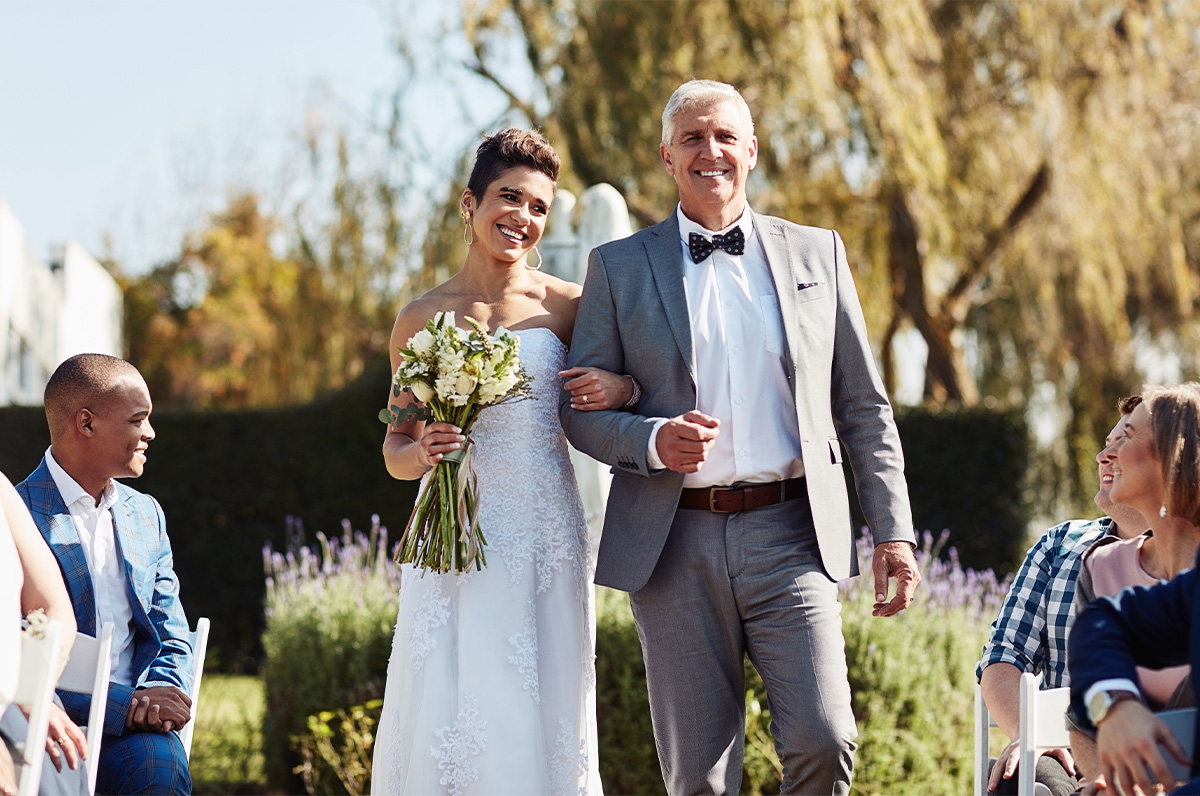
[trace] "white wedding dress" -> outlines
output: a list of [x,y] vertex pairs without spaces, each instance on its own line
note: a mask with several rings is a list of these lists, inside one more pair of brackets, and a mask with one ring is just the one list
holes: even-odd
[[484,409],[472,433],[480,524],[486,540],[487,567],[461,575],[425,573],[406,565],[402,574],[399,610],[383,705],[373,753],[372,794],[450,794],[454,796],[497,796],[501,794],[599,794],[595,706],[594,625],[587,528],[558,415],[559,370],[565,367],[566,348],[552,331],[540,328],[521,331],[521,358],[531,376],[533,398]]

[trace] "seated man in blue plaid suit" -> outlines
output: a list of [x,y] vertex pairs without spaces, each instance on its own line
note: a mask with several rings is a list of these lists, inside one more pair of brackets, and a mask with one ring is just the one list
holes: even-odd
[[[186,755],[176,731],[190,720],[191,651],[188,622],[181,605],[163,513],[157,501],[114,480],[141,476],[153,430],[149,421],[152,405],[145,381],[130,363],[107,355],[81,354],[64,361],[49,380],[44,396],[52,443],[38,468],[17,487],[62,570],[80,632],[95,636],[104,621],[114,624],[113,664],[97,780],[97,793],[190,794],[191,782]],[[60,692],[67,714],[78,724],[87,720],[90,696]]]

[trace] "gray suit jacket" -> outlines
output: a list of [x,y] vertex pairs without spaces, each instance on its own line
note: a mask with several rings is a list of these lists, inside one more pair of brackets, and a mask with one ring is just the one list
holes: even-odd
[[[571,366],[593,366],[634,376],[645,391],[635,411],[572,411],[565,390],[560,401],[560,416],[568,438],[580,450],[613,467],[614,477],[607,506],[595,582],[626,591],[637,591],[648,581],[665,543],[678,503],[684,476],[671,471],[650,471],[646,448],[656,418],[676,416],[696,408],[695,364],[683,272],[683,256],[675,213],[667,221],[593,250],[575,325],[569,359]],[[848,450],[861,505],[877,543],[896,540],[915,541],[900,442],[867,338],[864,319],[840,237],[832,230],[800,226],[778,218],[754,214],[754,224],[770,265],[784,321],[790,381],[793,388],[809,497],[825,572],[835,580],[859,573],[842,463],[842,443]]]

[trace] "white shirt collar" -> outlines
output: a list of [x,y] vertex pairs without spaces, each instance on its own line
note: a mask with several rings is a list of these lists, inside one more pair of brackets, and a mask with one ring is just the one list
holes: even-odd
[[724,234],[736,227],[741,227],[747,243],[751,240],[754,233],[752,219],[753,215],[748,203],[738,220],[722,230],[709,230],[689,218],[683,213],[681,205],[677,205],[676,212],[681,238],[686,244],[690,233],[694,232],[704,235],[707,239],[716,234]]
[[48,469],[63,500],[65,505],[69,508],[77,502],[86,498],[86,506],[89,511],[109,509],[115,501],[116,495],[115,482],[111,479],[107,482],[101,497],[100,505],[98,507],[94,500],[78,482],[63,469],[53,456],[52,449],[48,448],[45,454]]

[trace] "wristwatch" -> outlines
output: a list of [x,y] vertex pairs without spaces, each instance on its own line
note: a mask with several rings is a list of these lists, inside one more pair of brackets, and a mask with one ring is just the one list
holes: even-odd
[[1093,695],[1087,706],[1088,716],[1093,725],[1098,726],[1107,716],[1114,705],[1121,701],[1140,698],[1136,693],[1126,690],[1100,690]]

